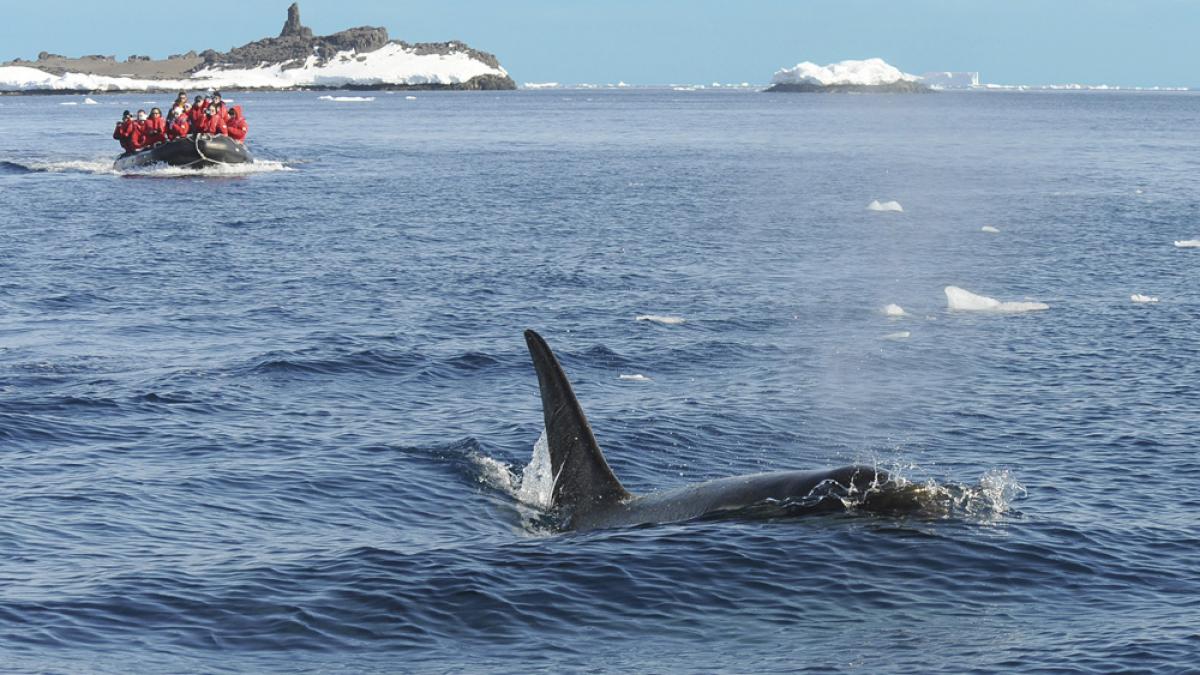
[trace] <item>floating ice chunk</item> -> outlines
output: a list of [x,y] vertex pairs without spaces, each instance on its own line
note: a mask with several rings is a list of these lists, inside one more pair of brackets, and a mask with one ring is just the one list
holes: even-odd
[[560,87],[560,83],[556,82],[543,82],[539,83],[535,82],[527,82],[522,85],[526,89],[556,89]]
[[67,102],[61,102],[60,105],[65,106],[76,106],[80,104],[78,102],[70,101]]
[[1200,248],[1200,239],[1194,239],[1192,240],[1178,240],[1174,242],[1174,245],[1179,248]]
[[1159,298],[1154,296],[1150,296],[1141,294],[1135,294],[1137,293],[1131,295],[1131,301],[1135,303],[1155,303],[1159,302]]
[[661,315],[647,314],[645,315],[639,315],[635,317],[635,321],[645,321],[657,323],[665,325],[676,325],[685,323],[686,320],[682,317],[677,316]]
[[376,97],[345,96],[329,96],[327,95],[319,97],[319,100],[338,102],[373,102]]
[[416,96],[408,95],[409,96],[405,96],[405,100],[412,101],[418,100]]
[[886,305],[883,309],[884,314],[890,317],[896,317],[905,316],[906,314],[905,310],[895,303]]
[[872,211],[889,212],[901,212],[904,210],[898,201],[891,201],[881,202],[877,200],[872,200],[867,208]]
[[618,379],[625,381],[648,382],[652,379],[642,374],[620,374]]
[[990,225],[986,225],[981,228],[981,232],[992,234],[996,234],[1000,233],[1000,229]]
[[912,336],[910,331],[897,331],[883,336],[883,339],[892,341],[899,340],[907,339]]
[[1048,304],[1033,301],[1013,302],[1003,302],[996,299],[972,293],[964,289],[953,286],[947,286],[944,290],[947,297],[949,309],[965,311],[986,311],[1006,313],[1014,313],[1045,310],[1050,309]]
[[86,97],[83,102],[84,105],[98,105],[98,102],[91,98],[90,97]]

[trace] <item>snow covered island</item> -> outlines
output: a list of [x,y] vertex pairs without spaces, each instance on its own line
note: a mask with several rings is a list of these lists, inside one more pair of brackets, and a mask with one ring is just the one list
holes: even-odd
[[358,27],[325,36],[314,36],[311,30],[301,24],[298,4],[292,4],[280,37],[262,39],[222,53],[211,49],[200,53],[191,52],[159,60],[135,55],[120,63],[112,56],[65,57],[42,52],[34,62],[19,60],[0,64],[0,93],[84,93],[126,91],[166,91],[204,89],[272,90],[289,89],[422,89],[481,90],[516,89],[515,83],[493,55],[473,49],[458,41],[414,44],[390,40],[385,27]]
[[802,62],[792,68],[783,68],[774,74],[771,87],[766,92],[828,93],[832,92],[925,93],[933,91],[920,82],[918,77],[904,73],[878,57],[864,60],[846,60],[824,66],[820,66],[811,62]]

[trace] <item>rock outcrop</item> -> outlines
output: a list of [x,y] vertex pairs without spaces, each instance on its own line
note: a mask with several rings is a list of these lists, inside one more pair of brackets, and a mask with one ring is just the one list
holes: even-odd
[[[197,84],[219,80],[226,89],[249,88],[266,89],[297,88],[514,90],[516,85],[493,54],[473,49],[458,41],[413,44],[391,40],[385,27],[364,26],[318,37],[301,22],[299,3],[293,3],[288,9],[287,18],[278,37],[266,38],[222,52],[212,49],[155,60],[135,55],[120,63],[113,57],[70,58],[42,51],[31,66],[44,73],[71,81],[30,87],[19,83],[8,85],[0,80],[0,91],[33,91],[41,87],[61,91],[116,91],[128,88],[143,90],[157,88],[160,80],[164,90],[179,87],[181,80],[194,80]],[[244,79],[240,73],[258,73],[268,68],[285,74],[268,82],[258,75]],[[358,75],[347,72],[346,63],[382,64],[359,70],[371,72]],[[28,65],[19,59],[0,67]],[[139,81],[126,84],[111,81],[125,78]],[[112,78],[101,82],[87,77]],[[74,85],[77,81],[97,84]],[[442,59],[411,58],[437,56]]]

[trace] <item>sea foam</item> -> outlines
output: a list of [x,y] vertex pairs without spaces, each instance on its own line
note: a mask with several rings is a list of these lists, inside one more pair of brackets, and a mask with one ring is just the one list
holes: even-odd
[[1017,313],[1050,309],[1048,304],[1032,301],[1005,302],[989,297],[976,294],[955,286],[947,286],[944,290],[947,297],[949,309],[963,311],[986,311],[1004,313]]

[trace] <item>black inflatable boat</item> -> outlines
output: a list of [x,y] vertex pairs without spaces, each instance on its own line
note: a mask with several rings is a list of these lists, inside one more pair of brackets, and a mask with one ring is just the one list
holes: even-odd
[[114,168],[119,171],[125,171],[155,164],[163,164],[179,167],[197,169],[218,165],[252,163],[253,158],[243,144],[223,135],[196,134],[168,141],[131,153],[122,154],[114,163]]

